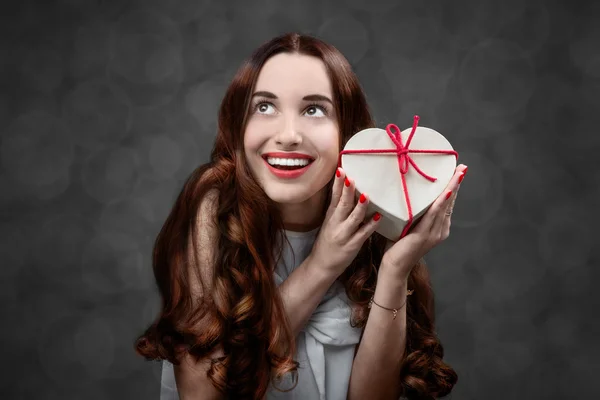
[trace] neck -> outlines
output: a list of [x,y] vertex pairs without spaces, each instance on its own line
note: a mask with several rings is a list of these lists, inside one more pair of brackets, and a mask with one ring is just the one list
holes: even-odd
[[322,224],[323,220],[327,186],[310,198],[305,201],[300,203],[286,204],[279,203],[278,205],[283,219],[284,229],[297,232],[307,232],[317,228]]

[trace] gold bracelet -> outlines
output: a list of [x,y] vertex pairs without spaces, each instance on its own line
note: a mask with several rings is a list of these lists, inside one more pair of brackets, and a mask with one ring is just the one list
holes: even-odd
[[[383,309],[394,312],[393,313],[393,319],[395,320],[397,316],[398,310],[402,309],[406,304],[406,299],[405,302],[398,308],[388,308],[380,305],[374,301],[374,297],[373,295],[369,302],[368,306],[369,310],[372,306],[372,304],[374,304]],[[413,292],[413,290],[408,290],[407,295],[407,297],[411,295]]]

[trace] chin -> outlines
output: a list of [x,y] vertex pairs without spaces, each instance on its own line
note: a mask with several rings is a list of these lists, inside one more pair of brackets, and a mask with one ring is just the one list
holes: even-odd
[[265,192],[270,199],[277,203],[284,204],[299,204],[303,203],[307,201],[315,195],[319,191],[306,191],[306,189],[287,187],[281,188],[271,187],[269,188],[265,188]]

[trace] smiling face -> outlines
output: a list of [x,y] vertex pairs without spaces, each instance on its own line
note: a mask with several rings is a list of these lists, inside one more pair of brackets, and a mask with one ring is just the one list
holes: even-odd
[[299,204],[323,194],[323,190],[335,172],[339,150],[339,131],[333,101],[332,87],[324,63],[318,58],[298,54],[280,53],[267,60],[260,72],[251,101],[249,118],[244,135],[244,151],[249,166],[254,176],[269,197],[277,203],[286,204]]

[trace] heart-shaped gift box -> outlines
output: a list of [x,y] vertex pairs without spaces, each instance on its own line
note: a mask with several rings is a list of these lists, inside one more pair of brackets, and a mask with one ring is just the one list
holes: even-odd
[[350,178],[354,179],[357,194],[366,193],[370,199],[367,214],[371,215],[377,212],[382,215],[377,232],[394,242],[403,237],[441,194],[453,176],[457,163],[458,154],[444,136],[432,129],[418,126],[419,117],[415,116],[413,126],[401,132],[395,124],[389,124],[386,129],[370,128],[356,133],[346,144],[340,155],[339,164]]

